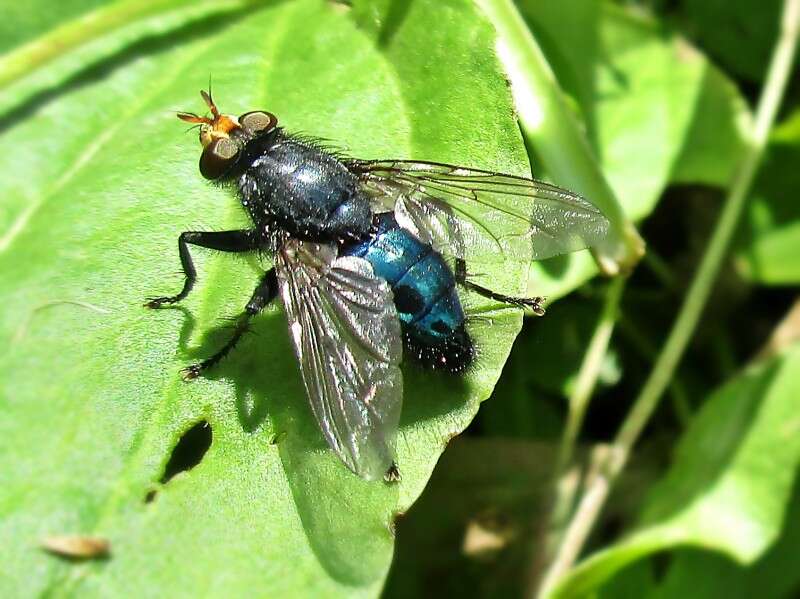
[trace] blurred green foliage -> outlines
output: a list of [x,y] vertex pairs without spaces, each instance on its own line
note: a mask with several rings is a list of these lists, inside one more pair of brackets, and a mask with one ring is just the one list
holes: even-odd
[[[552,468],[570,397],[609,284],[592,276],[597,270],[587,252],[533,265],[527,289],[555,300],[544,319],[528,318],[506,362],[522,318],[515,311],[483,312],[473,325],[481,356],[477,369],[459,383],[408,367],[402,431],[397,446],[404,479],[397,487],[364,483],[348,473],[326,449],[307,408],[279,308],[268,309],[233,357],[208,379],[184,385],[177,369],[218,345],[225,334],[219,318],[238,312],[263,264],[202,255],[199,287],[183,308],[152,314],[140,307],[145,296],[178,286],[176,236],[183,229],[235,228],[244,218],[226,192],[205,186],[196,172],[195,135],[182,135],[173,110],[198,110],[198,92],[211,75],[218,104],[232,113],[263,107],[277,114],[286,128],[330,139],[354,156],[433,159],[525,174],[528,166],[491,26],[470,0],[295,0],[166,2],[36,1],[4,6],[0,46],[6,57],[54,29],[114,10],[131,12],[126,24],[75,45],[6,86],[0,96],[0,181],[0,460],[1,595],[338,596],[519,596],[529,571],[531,546],[541,542]],[[800,452],[799,318],[790,314],[800,280],[800,72],[797,68],[730,257],[687,355],[613,495],[584,557],[558,587],[563,597],[791,597],[800,591],[793,559],[800,550],[796,474]],[[592,445],[611,439],[652,365],[695,270],[752,126],[752,111],[775,39],[780,2],[520,0],[516,4],[555,74],[604,174],[629,216],[638,221],[650,252],[628,281],[575,461],[576,468],[588,462]],[[75,533],[109,538],[110,559],[77,563],[45,554],[37,546],[48,536]],[[200,421],[210,426],[210,449],[187,448],[200,464],[167,480],[164,470],[180,437]],[[524,271],[488,274],[526,282]],[[436,466],[447,441],[470,425]],[[532,171],[544,178],[540,157],[531,152]]]

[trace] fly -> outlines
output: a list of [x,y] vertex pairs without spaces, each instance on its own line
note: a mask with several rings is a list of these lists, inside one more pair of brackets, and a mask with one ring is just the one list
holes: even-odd
[[609,222],[595,206],[576,194],[540,181],[476,169],[423,161],[346,159],[325,150],[318,142],[284,132],[274,114],[257,110],[237,116],[220,114],[209,93],[201,92],[211,117],[179,112],[179,119],[198,125],[202,149],[199,166],[203,178],[234,187],[253,224],[252,229],[212,232],[189,231],[179,234],[178,250],[186,280],[179,294],[148,299],[147,306],[154,309],[183,300],[197,280],[189,248],[190,244],[226,252],[267,252],[274,257],[274,267],[265,272],[238,320],[230,340],[215,355],[184,370],[185,378],[195,378],[227,356],[245,332],[249,320],[279,295],[286,311],[290,336],[312,411],[328,444],[351,471],[366,479],[398,476],[391,446],[398,427],[404,390],[400,364],[404,352],[426,367],[457,373],[469,368],[476,354],[457,289],[461,288],[542,315],[541,298],[520,298],[476,284],[467,274],[467,264],[487,265],[511,261],[525,263],[597,245],[605,237]]

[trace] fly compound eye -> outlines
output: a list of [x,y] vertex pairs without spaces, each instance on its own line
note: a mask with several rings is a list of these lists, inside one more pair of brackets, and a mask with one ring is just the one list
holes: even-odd
[[240,150],[238,144],[229,138],[217,138],[207,145],[201,155],[199,166],[200,171],[203,177],[211,180],[216,179],[223,175],[232,165],[236,158]]
[[271,130],[277,125],[277,119],[273,114],[262,111],[253,111],[241,115],[238,120],[240,125],[251,134],[257,134]]

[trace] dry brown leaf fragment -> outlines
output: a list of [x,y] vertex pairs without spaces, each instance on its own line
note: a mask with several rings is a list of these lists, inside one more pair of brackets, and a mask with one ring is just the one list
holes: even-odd
[[46,537],[41,541],[40,546],[45,550],[56,555],[76,559],[93,559],[107,557],[110,551],[110,544],[107,539],[100,537],[81,535],[55,535]]

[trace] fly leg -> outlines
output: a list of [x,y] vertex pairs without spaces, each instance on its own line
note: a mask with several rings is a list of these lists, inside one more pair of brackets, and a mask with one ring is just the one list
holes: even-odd
[[498,293],[469,281],[467,275],[466,262],[462,259],[456,259],[455,276],[456,282],[468,290],[473,291],[484,297],[508,304],[523,308],[530,308],[536,316],[541,316],[545,314],[545,310],[541,303],[545,300],[541,297],[523,298],[510,296]]
[[165,304],[173,304],[182,300],[189,294],[197,278],[196,272],[189,249],[189,244],[225,252],[246,252],[258,249],[260,239],[256,230],[233,230],[229,231],[211,232],[189,231],[181,233],[178,239],[179,256],[185,277],[184,286],[178,295],[148,298],[145,306],[151,308],[158,308]]
[[248,325],[251,318],[256,315],[278,295],[278,284],[276,272],[273,268],[265,273],[245,307],[244,311],[237,317],[233,335],[222,348],[209,358],[185,368],[182,372],[185,379],[193,379],[197,377],[204,371],[214,366],[228,354],[235,346],[243,335],[248,329]]

